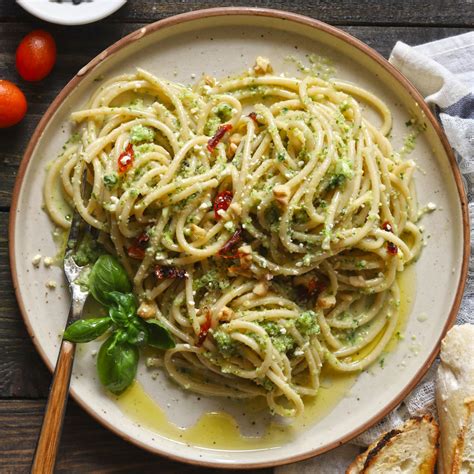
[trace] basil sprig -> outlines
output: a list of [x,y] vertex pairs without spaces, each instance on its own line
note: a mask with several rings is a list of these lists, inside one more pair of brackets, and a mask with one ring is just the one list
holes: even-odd
[[139,347],[146,345],[161,349],[169,349],[174,347],[175,343],[169,331],[156,318],[145,321],[137,316],[138,301],[131,291],[132,287],[125,270],[118,260],[110,255],[102,255],[96,261],[90,273],[88,284],[89,290],[94,299],[106,307],[108,311],[108,316],[101,318],[81,319],[68,326],[64,334],[64,339],[77,343],[89,342],[101,336],[109,331],[110,335],[101,346],[97,359],[97,368],[100,381],[109,390],[115,394],[120,394],[133,382],[137,369],[139,357]]

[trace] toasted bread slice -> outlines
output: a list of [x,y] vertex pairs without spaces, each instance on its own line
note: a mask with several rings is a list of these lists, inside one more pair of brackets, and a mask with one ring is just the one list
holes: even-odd
[[372,443],[365,452],[358,456],[348,468],[345,474],[429,474],[434,472],[436,461],[439,432],[437,424],[431,415],[426,415],[422,417],[416,417],[409,420],[400,427],[385,434]]
[[436,391],[437,403],[441,432],[439,467],[440,474],[474,474],[474,325],[466,324],[453,327],[442,342],[440,355],[441,363],[438,369]]

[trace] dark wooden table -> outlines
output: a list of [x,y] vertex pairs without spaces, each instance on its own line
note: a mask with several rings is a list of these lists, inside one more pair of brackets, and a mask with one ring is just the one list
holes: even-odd
[[[193,0],[131,0],[116,14],[96,24],[76,27],[63,27],[44,23],[26,13],[11,0],[0,0],[0,79],[7,79],[19,84],[27,97],[29,105],[28,114],[22,123],[10,129],[0,131],[0,473],[16,473],[28,471],[42,416],[51,376],[35,350],[25,329],[15,298],[11,282],[8,257],[8,219],[12,190],[18,166],[29,139],[40,118],[50,103],[74,73],[106,47],[130,32],[146,24],[178,13],[217,6],[217,2]],[[470,0],[409,0],[387,1],[354,0],[338,1],[285,0],[221,1],[218,6],[256,6],[286,10],[306,15],[340,27],[368,44],[387,58],[397,39],[414,45],[470,31],[474,25],[474,3]],[[125,442],[102,427],[74,403],[69,402],[57,467],[57,472],[158,472],[162,473],[212,471],[173,462],[155,456]],[[38,27],[46,28],[55,36],[58,47],[57,65],[49,77],[37,84],[23,82],[16,73],[14,57],[16,48],[23,35]]]

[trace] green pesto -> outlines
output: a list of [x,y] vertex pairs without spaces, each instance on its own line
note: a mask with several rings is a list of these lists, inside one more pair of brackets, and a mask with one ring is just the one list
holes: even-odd
[[228,333],[218,330],[213,333],[213,337],[216,343],[218,351],[225,357],[229,357],[235,354],[237,349],[237,345]]
[[144,143],[134,146],[134,149],[135,155],[140,156],[138,155],[143,154],[154,151],[155,149],[154,144],[150,143]]
[[320,332],[320,328],[317,320],[317,316],[315,312],[311,310],[301,313],[296,321],[295,326],[301,334],[309,336],[321,333]]
[[163,232],[163,240],[169,244],[171,244],[171,246],[174,242],[173,241],[173,233],[169,230],[167,230]]
[[347,102],[345,101],[341,103],[339,107],[340,112],[343,113],[349,109],[350,108],[350,104]]
[[221,121],[219,117],[216,116],[214,117],[209,118],[205,125],[204,130],[205,135],[209,135],[210,136],[215,134],[218,128],[221,123]]
[[99,256],[103,253],[98,246],[97,242],[94,240],[90,234],[85,234],[83,239],[79,244],[77,249],[74,255],[74,260],[78,266],[84,266],[95,262]]
[[107,188],[112,189],[118,182],[118,177],[117,173],[112,173],[104,176],[103,178],[104,184]]
[[153,142],[155,137],[155,133],[153,129],[149,127],[140,124],[131,128],[130,133],[130,140],[132,144],[137,144],[145,142]]
[[333,173],[329,179],[327,187],[329,190],[341,187],[345,184],[347,180],[350,180],[353,176],[352,164],[348,161],[343,159],[338,159],[334,167]]
[[75,282],[75,283],[79,285],[82,291],[87,291],[89,287],[89,278],[91,270],[91,268],[89,267],[85,267],[80,273],[78,277]]
[[232,116],[232,107],[225,103],[222,103],[213,109],[213,111],[217,117],[218,116],[222,122],[225,122],[230,120]]
[[291,335],[286,333],[286,329],[275,322],[271,321],[259,323],[260,325],[267,333],[270,337],[273,345],[278,352],[285,353],[293,349],[296,343],[294,339]]
[[213,290],[218,289],[223,290],[230,286],[230,281],[223,275],[215,269],[212,269],[205,274],[199,278],[193,281],[193,289],[197,291],[205,287],[208,290]]
[[257,379],[257,383],[263,387],[266,391],[272,391],[274,388],[275,387],[272,381],[266,377],[262,379]]

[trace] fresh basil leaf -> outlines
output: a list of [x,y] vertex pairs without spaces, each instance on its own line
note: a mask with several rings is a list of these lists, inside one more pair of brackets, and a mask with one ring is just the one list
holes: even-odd
[[108,312],[109,316],[114,323],[119,326],[125,326],[127,323],[129,319],[127,315],[120,309],[116,307],[111,307]]
[[99,302],[107,306],[113,302],[110,296],[111,292],[129,293],[132,288],[126,272],[124,268],[116,258],[110,255],[103,255],[98,258],[93,267],[89,277],[89,289],[94,298]]
[[108,316],[103,318],[81,319],[76,321],[67,327],[64,333],[63,338],[66,340],[77,343],[84,343],[92,341],[106,332],[111,326],[113,322]]
[[161,349],[170,349],[175,347],[175,343],[171,334],[167,328],[162,325],[158,320],[154,319],[150,319],[145,322],[148,328],[148,340],[147,342],[150,346]]
[[129,319],[135,316],[137,310],[138,304],[135,296],[131,293],[121,293],[117,291],[113,291],[109,293],[108,297],[113,308],[115,308],[122,313],[125,318]]
[[139,356],[138,346],[122,341],[124,335],[122,331],[117,331],[108,338],[102,345],[99,351],[97,359],[97,368],[100,381],[108,390],[115,394],[119,394],[129,387],[136,375]]
[[140,318],[135,317],[126,328],[127,340],[130,344],[135,344],[140,346],[146,344],[148,340],[149,333],[148,328],[144,322]]

